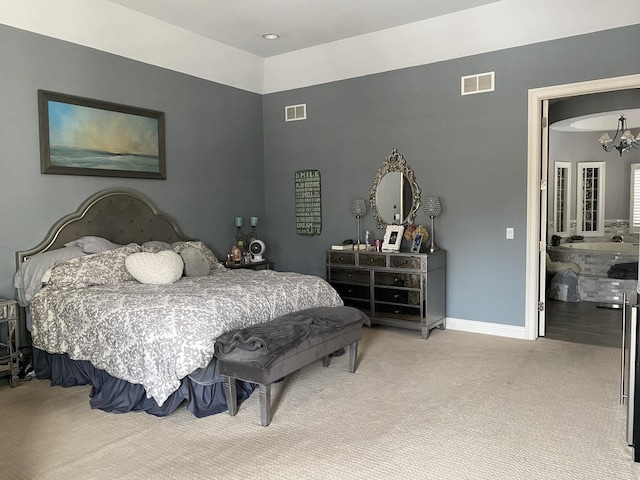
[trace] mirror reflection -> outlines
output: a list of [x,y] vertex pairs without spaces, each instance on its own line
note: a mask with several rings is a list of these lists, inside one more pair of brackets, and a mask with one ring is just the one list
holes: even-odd
[[402,155],[394,148],[377,173],[370,194],[370,200],[377,227],[382,228],[389,224],[399,224],[412,223],[420,204],[420,190],[417,184],[412,170],[406,163]]
[[404,223],[411,209],[412,203],[412,190],[409,182],[401,172],[388,172],[379,182],[377,193],[377,202],[379,214],[382,220],[387,224],[399,224]]

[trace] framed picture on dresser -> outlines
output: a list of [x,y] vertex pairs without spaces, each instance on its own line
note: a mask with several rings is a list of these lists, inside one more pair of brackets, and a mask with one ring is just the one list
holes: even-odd
[[387,225],[383,241],[382,251],[389,252],[395,252],[399,251],[402,239],[404,229],[404,225]]
[[419,253],[420,251],[421,246],[423,238],[423,234],[416,234],[414,237],[411,249],[412,254],[413,253]]

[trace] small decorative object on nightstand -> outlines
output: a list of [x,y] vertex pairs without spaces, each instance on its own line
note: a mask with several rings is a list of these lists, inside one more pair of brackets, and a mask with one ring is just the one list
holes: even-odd
[[16,348],[19,343],[17,323],[17,304],[15,300],[0,299],[0,376],[9,376],[9,380],[12,387],[18,386],[19,358],[20,355]]
[[260,240],[257,239],[252,241],[249,245],[249,250],[251,254],[251,262],[260,262],[264,260],[265,244]]
[[257,236],[256,229],[258,222],[258,217],[254,216],[250,217],[250,225],[252,229],[252,231],[247,235],[246,240],[247,245],[251,246],[250,245],[253,241],[257,240]]
[[240,269],[263,270],[270,270],[270,262],[267,260],[263,260],[261,261],[254,261],[245,263],[226,265],[227,268],[234,269]]
[[235,225],[237,229],[236,238],[236,243],[238,247],[242,250],[246,249],[245,248],[245,244],[246,238],[244,234],[243,234],[241,230],[243,225],[243,217],[235,217]]

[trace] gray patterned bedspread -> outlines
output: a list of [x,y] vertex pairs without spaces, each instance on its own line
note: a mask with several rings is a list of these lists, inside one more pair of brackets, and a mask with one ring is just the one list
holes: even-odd
[[281,315],[303,309],[321,306],[341,306],[343,302],[333,288],[321,277],[267,270],[219,270],[206,277],[184,277],[172,285],[149,285],[132,281],[80,288],[45,286],[31,301],[33,346],[51,353],[67,353],[73,360],[88,360],[95,366],[118,378],[144,386],[148,394],[160,405],[178,388],[183,377],[208,365],[214,354],[215,339],[225,332],[270,320]]

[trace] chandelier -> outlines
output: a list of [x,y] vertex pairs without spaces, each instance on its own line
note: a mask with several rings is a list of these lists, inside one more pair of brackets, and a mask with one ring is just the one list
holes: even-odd
[[[599,139],[599,141],[605,151],[608,152],[615,148],[621,156],[623,152],[630,151],[631,148],[640,149],[640,135],[635,137],[632,135],[631,131],[627,128],[626,119],[622,114],[618,120],[618,126],[614,137],[612,140],[608,133],[604,133]],[[614,143],[618,137],[620,134],[620,141],[618,145]]]

